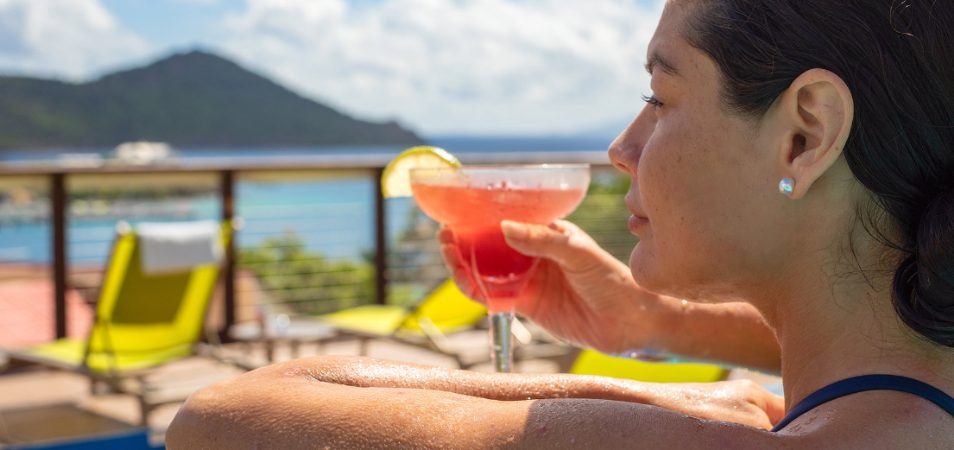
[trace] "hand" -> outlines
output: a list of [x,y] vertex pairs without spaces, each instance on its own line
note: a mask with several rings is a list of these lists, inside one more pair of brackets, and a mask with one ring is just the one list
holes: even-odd
[[737,423],[764,429],[770,429],[784,417],[784,399],[770,392],[760,385],[750,380],[735,380],[713,383],[678,383],[662,385],[676,389],[676,394],[653,396],[659,399],[655,405],[679,411],[691,416],[705,419]]
[[[541,258],[525,289],[516,300],[516,313],[529,318],[555,335],[578,345],[594,348],[611,354],[638,348],[653,347],[654,336],[661,336],[666,326],[656,313],[680,301],[649,292],[639,287],[632,278],[629,268],[600,247],[588,234],[570,222],[558,221],[548,226],[527,224],[505,221],[501,225],[508,244],[514,249],[527,255]],[[472,299],[486,303],[477,289],[470,271],[454,243],[453,231],[445,227],[438,234],[444,259],[461,290]]]

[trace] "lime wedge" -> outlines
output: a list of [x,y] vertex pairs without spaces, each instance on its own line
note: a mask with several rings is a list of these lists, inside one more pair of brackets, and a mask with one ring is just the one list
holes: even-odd
[[438,147],[426,146],[417,146],[405,150],[393,159],[385,168],[382,174],[382,181],[381,185],[382,193],[385,198],[406,197],[413,196],[410,184],[410,170],[416,168],[428,168],[457,167],[461,166],[460,161],[450,153]]

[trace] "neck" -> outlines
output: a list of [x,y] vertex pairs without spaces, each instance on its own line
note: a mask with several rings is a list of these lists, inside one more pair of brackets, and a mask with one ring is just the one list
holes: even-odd
[[954,389],[954,356],[921,339],[905,327],[895,315],[887,280],[869,280],[827,276],[820,270],[814,273],[804,271],[784,284],[787,288],[773,289],[772,304],[762,313],[776,330],[782,354],[782,375],[784,380],[786,409],[790,408],[813,392],[831,383],[854,376],[869,374],[894,374],[916,378],[950,392]]
[[954,352],[930,343],[906,327],[896,313],[892,301],[892,287],[896,261],[901,255],[886,253],[885,247],[860,226],[854,208],[843,206],[856,204],[866,195],[857,184],[851,189],[839,189],[851,176],[846,164],[840,166],[841,175],[831,175],[828,185],[820,184],[817,195],[785,205],[798,210],[789,216],[790,233],[798,233],[800,239],[792,242],[782,266],[768,268],[772,273],[753,271],[760,279],[744,284],[753,290],[742,293],[760,312],[776,333],[781,350],[781,363],[787,409],[824,386],[843,379],[866,374],[891,374],[913,377],[954,395]]

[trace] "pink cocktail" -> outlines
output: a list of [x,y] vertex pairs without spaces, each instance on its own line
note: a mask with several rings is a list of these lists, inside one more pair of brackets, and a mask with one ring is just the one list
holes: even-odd
[[507,245],[500,228],[501,220],[511,220],[527,223],[548,224],[571,213],[582,201],[589,183],[589,165],[519,165],[515,166],[466,166],[458,168],[426,169],[411,170],[411,186],[417,204],[427,215],[451,228],[462,260],[481,295],[486,299],[491,315],[495,363],[499,371],[510,371],[512,358],[509,333],[515,298],[520,294],[536,265],[537,259],[523,255]]

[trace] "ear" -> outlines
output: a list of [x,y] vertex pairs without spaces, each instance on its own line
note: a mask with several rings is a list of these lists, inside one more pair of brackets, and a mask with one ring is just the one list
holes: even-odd
[[777,158],[783,178],[791,178],[795,180],[794,192],[789,196],[793,199],[803,198],[814,184],[840,157],[850,133],[854,117],[854,102],[849,88],[838,75],[823,69],[812,69],[797,77],[779,99],[779,117],[784,128],[784,138]]

